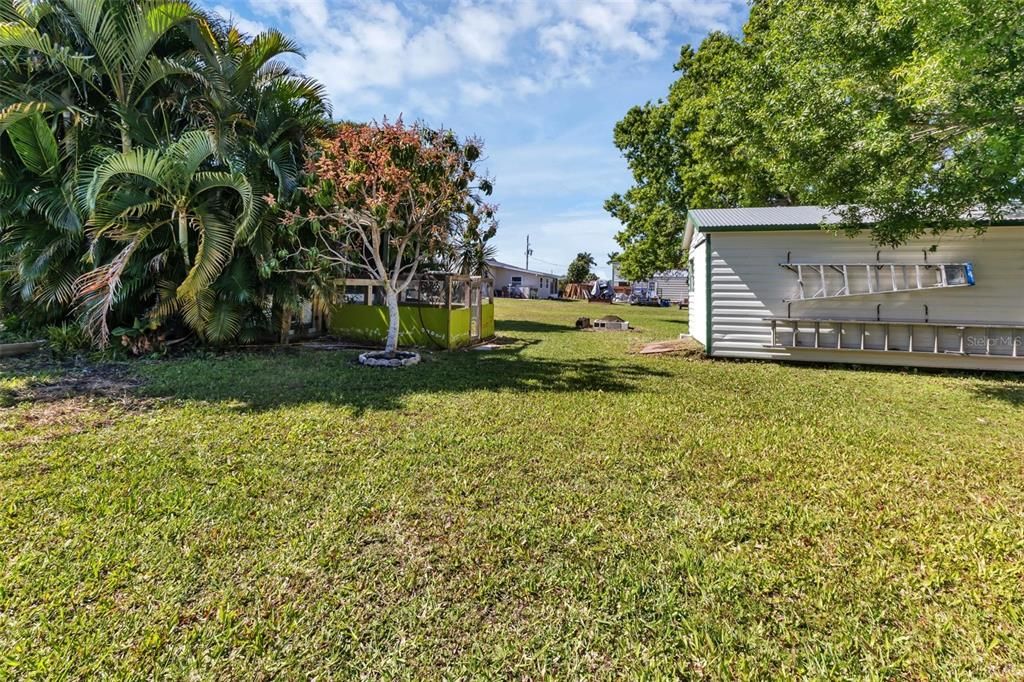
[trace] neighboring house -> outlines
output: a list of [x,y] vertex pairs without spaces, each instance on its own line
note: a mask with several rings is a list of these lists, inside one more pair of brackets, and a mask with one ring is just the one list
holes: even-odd
[[867,231],[854,239],[822,228],[841,219],[825,207],[803,206],[738,209],[698,209],[689,211],[683,245],[690,253],[690,332],[711,356],[782,360],[1024,371],[1024,307],[1020,295],[1024,261],[1024,212],[1018,212],[977,236],[972,230],[918,238],[897,249],[874,246]]
[[558,296],[558,277],[552,274],[535,271],[500,262],[489,258],[486,262],[490,274],[494,281],[495,289],[498,295],[525,298],[536,298],[545,299],[550,296]]

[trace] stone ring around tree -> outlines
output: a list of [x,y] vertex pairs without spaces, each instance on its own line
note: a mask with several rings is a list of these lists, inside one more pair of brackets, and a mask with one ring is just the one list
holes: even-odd
[[377,367],[404,367],[416,364],[420,362],[421,358],[419,354],[411,351],[396,351],[390,353],[386,351],[371,351],[359,354],[359,361],[362,365]]

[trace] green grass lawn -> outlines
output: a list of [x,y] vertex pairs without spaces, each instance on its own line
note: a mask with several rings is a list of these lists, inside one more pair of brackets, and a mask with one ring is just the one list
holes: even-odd
[[0,512],[0,676],[248,679],[364,676],[390,678],[769,677],[1024,678],[1024,382],[1011,377],[733,362],[631,354],[643,340],[672,338],[686,329],[685,311],[615,307],[639,332],[577,332],[574,318],[609,309],[578,303],[497,301],[497,329],[509,342],[498,351],[435,353],[413,369],[385,370],[357,367],[353,351],[296,350],[135,363],[105,374],[100,398],[89,373],[12,361],[0,366]]

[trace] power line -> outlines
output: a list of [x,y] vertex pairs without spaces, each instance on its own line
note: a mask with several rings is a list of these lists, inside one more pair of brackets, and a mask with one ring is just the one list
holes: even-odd
[[540,258],[534,257],[534,260],[549,266],[556,267],[565,267],[564,264],[550,262]]

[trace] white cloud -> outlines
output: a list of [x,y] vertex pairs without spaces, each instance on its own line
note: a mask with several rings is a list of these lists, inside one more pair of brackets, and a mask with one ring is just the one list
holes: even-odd
[[[326,0],[250,0],[253,7],[261,13],[284,17],[292,17],[297,16],[310,27],[327,28],[330,14],[328,9]],[[293,25],[301,25],[301,23],[293,20]]]
[[518,76],[512,80],[511,88],[514,93],[521,97],[526,97],[544,92],[546,89],[544,84],[528,76]]
[[583,35],[583,30],[576,24],[567,21],[563,21],[554,25],[545,27],[539,31],[539,41],[542,48],[554,55],[557,59],[564,60],[570,57],[575,49],[575,45]]
[[514,29],[509,17],[483,7],[463,6],[459,8],[451,19],[450,34],[455,43],[469,59],[484,63],[495,63],[504,59],[508,41]]
[[441,29],[435,26],[428,26],[410,39],[406,47],[405,54],[407,58],[408,70],[409,75],[414,78],[438,76],[455,71],[460,63],[460,54],[446,33]]
[[[745,0],[455,0],[443,9],[420,0],[335,0],[329,5],[327,0],[249,0],[249,5],[259,18],[270,17],[301,41],[309,57],[302,69],[326,83],[340,115],[372,100],[371,92],[426,105],[436,113],[451,104],[483,106],[511,97],[528,99],[565,84],[586,86],[597,81],[609,62],[616,60],[646,61],[663,55],[680,40],[669,41],[670,34],[721,28],[744,9]],[[432,98],[410,96],[412,90],[435,93]],[[260,23],[243,18],[253,28]]]
[[462,100],[476,106],[487,104],[495,104],[501,101],[503,92],[495,87],[486,85],[478,82],[463,82],[459,84]]

